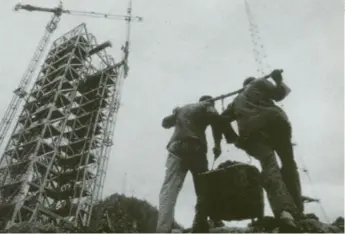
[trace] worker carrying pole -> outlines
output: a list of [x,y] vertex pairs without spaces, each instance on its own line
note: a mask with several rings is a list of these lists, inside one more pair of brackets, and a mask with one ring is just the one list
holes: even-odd
[[208,171],[207,150],[207,144],[205,132],[209,124],[212,129],[214,141],[213,153],[215,158],[219,157],[221,153],[221,144],[222,130],[219,125],[221,118],[214,106],[214,102],[210,101],[212,97],[207,95],[201,96],[198,103],[190,103],[174,109],[171,114],[164,118],[162,122],[162,127],[166,129],[175,128],[172,136],[167,146],[168,155],[166,162],[165,176],[163,180],[163,184],[160,191],[159,200],[158,218],[156,231],[160,233],[167,233],[171,232],[174,218],[174,212],[177,199],[185,179],[188,171],[192,174],[196,196],[195,214],[191,232],[194,233],[204,233],[209,231],[207,219],[208,218],[207,209],[207,205],[204,194],[204,187],[198,175]]
[[[287,116],[283,110],[274,103],[281,101],[292,91],[283,83],[282,70],[274,70],[270,75],[260,78],[249,77],[244,80],[242,89],[213,99],[217,100],[239,93],[221,115],[224,119],[224,136],[228,143],[235,143],[235,146],[243,150],[249,155],[259,160],[262,168],[262,184],[268,195],[268,199],[272,210],[276,218],[282,221],[282,232],[294,232],[297,230],[296,221],[303,216],[303,205],[299,175],[294,157],[291,139],[292,132],[290,123]],[[230,124],[233,121],[237,121],[239,136],[235,133]],[[280,169],[275,157],[276,152],[282,162],[282,168]],[[276,85],[266,80],[270,77],[273,79]]]

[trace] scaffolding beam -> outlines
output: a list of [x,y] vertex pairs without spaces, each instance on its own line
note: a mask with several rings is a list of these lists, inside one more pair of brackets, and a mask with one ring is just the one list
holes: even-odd
[[113,58],[106,53],[105,49],[112,45],[108,42],[98,44],[95,37],[87,31],[85,24],[81,24],[54,41],[34,84],[31,90],[26,96],[24,106],[4,151],[0,168],[0,219],[5,221],[1,228],[9,228],[16,223],[25,222],[39,222],[44,223],[64,221],[83,226],[87,226],[91,218],[92,207],[100,198],[104,180],[106,163],[111,145],[113,128],[115,124],[115,117],[119,100],[119,85],[124,78],[119,74],[121,66],[115,62]]

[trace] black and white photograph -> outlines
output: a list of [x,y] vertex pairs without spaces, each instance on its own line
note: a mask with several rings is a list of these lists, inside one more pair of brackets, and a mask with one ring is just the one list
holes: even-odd
[[0,232],[7,233],[344,233],[344,28],[345,2],[339,0],[20,0],[1,0],[0,19]]

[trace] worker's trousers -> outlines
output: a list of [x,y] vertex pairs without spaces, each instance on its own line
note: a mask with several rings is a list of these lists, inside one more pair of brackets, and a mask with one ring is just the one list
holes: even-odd
[[195,209],[195,215],[193,224],[194,230],[199,228],[199,232],[206,232],[208,231],[203,229],[207,223],[207,216],[205,208],[206,205],[203,196],[203,184],[200,183],[198,179],[198,174],[208,171],[208,164],[206,154],[202,150],[200,154],[198,151],[190,150],[188,155],[183,154],[178,156],[170,151],[166,163],[166,168],[164,181],[159,196],[159,206],[158,219],[156,231],[160,233],[167,233],[171,232],[174,219],[174,213],[175,207],[179,193],[183,185],[187,172],[191,171],[193,178],[194,186],[197,198]]
[[[257,138],[251,140],[246,147],[246,152],[260,161],[262,169],[262,174],[261,172],[263,186],[267,193],[270,205],[275,216],[278,217],[283,210],[288,211],[296,217],[303,213],[303,205],[301,193],[300,179],[296,164],[294,159],[292,145],[289,139],[272,142],[268,142],[264,139]],[[282,168],[280,169],[276,160],[275,151],[282,162]]]

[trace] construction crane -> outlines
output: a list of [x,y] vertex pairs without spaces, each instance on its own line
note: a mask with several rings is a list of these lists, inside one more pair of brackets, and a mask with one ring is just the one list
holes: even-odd
[[30,12],[34,11],[54,13],[46,26],[44,34],[40,41],[30,62],[20,82],[18,88],[14,89],[14,94],[0,122],[0,147],[2,145],[22,101],[27,94],[28,87],[31,81],[44,52],[53,33],[56,29],[60,20],[61,14],[67,14],[71,15],[92,17],[119,20],[126,20],[128,29],[126,43],[122,48],[124,55],[122,62],[125,77],[127,76],[128,70],[128,62],[127,64],[129,50],[130,22],[133,21],[142,21],[143,17],[131,16],[131,1],[126,15],[120,15],[81,11],[71,10],[67,10],[63,8],[62,0],[60,1],[58,6],[54,8],[39,7],[27,4],[24,5],[19,3],[14,8],[15,11],[21,10],[25,10]]

